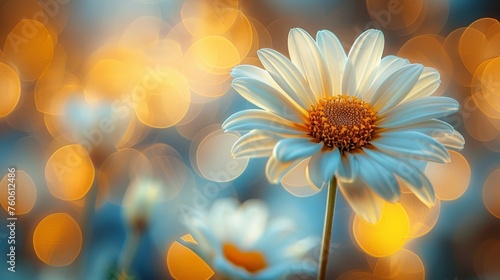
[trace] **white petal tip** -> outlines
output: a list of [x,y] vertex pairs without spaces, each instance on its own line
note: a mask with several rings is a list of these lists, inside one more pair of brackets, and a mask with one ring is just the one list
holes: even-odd
[[375,213],[366,213],[360,216],[362,219],[371,224],[377,224],[380,219],[380,215]]

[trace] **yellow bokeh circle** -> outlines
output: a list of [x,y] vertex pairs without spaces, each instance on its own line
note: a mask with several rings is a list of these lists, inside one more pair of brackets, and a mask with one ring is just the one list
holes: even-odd
[[2,102],[0,102],[0,118],[8,115],[14,110],[18,103],[20,98],[21,91],[21,87],[20,80],[18,75],[11,67],[4,63],[0,62],[0,88],[2,96]]
[[209,72],[213,71],[219,73],[225,73],[240,62],[241,58],[238,50],[233,43],[226,38],[221,36],[207,36],[196,42],[192,47],[195,53],[196,60],[199,66],[206,71]]
[[404,246],[410,234],[410,227],[408,215],[402,205],[398,203],[392,204],[385,202],[384,203],[381,216],[379,221],[375,224],[369,223],[357,215],[355,216],[353,224],[353,234],[356,242],[363,251],[370,255],[377,257],[381,257],[388,256],[396,252]]
[[[201,258],[188,248],[175,241],[170,247],[167,252],[166,261],[168,269],[173,278],[178,280],[205,279],[210,279],[214,273],[212,269]],[[190,235],[186,235],[181,238],[186,242],[195,243],[197,242]]]
[[82,235],[80,227],[76,221],[72,217],[65,213],[56,213],[47,216],[38,223],[33,235],[33,244],[35,252],[39,259],[48,265],[57,266],[65,266],[71,264],[77,257],[81,251],[82,243]]
[[133,103],[136,114],[139,120],[146,125],[157,128],[165,128],[170,127],[178,123],[186,114],[190,104],[191,97],[188,83],[182,75],[176,71],[171,69],[160,69],[146,74],[135,88],[133,95]]
[[51,194],[60,199],[70,201],[79,199],[86,195],[92,185],[94,178],[94,167],[88,153],[81,145],[75,144],[64,146],[54,152],[49,158],[45,168],[45,177],[47,185]]
[[373,273],[376,279],[406,280],[425,280],[425,269],[423,264],[419,256],[412,252],[406,249],[402,249],[390,256],[379,259],[376,264]]
[[33,81],[39,78],[50,66],[54,53],[54,47],[52,37],[48,29],[41,23],[35,20],[27,19],[22,19],[10,32],[6,39],[3,51],[5,61],[16,68],[22,81]]
[[433,186],[437,197],[442,200],[455,200],[464,194],[469,185],[471,177],[471,170],[467,159],[459,153],[454,151],[449,151],[451,159],[451,162],[444,164],[431,162],[426,166],[425,172]]
[[97,102],[108,99],[114,100],[119,99],[123,96],[131,93],[137,80],[133,72],[128,66],[127,64],[121,61],[113,59],[102,59],[97,62],[87,74],[85,86],[83,90],[87,101],[91,103]]

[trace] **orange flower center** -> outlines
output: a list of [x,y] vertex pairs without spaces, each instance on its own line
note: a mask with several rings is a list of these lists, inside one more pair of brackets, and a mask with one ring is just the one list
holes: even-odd
[[267,264],[264,257],[262,253],[257,251],[240,251],[238,247],[230,243],[223,243],[223,252],[226,259],[230,262],[236,266],[242,267],[250,273],[254,273],[264,269],[267,267]]
[[328,97],[321,100],[309,111],[309,127],[311,136],[319,140],[324,142],[324,145],[331,148],[338,147],[342,153],[365,146],[372,137],[373,132],[375,128],[376,115],[370,104],[355,97],[342,95],[336,95],[338,96]]

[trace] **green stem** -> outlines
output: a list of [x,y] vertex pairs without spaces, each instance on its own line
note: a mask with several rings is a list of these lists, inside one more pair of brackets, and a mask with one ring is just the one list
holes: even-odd
[[329,253],[332,231],[333,220],[334,216],[334,209],[336,193],[336,179],[333,177],[328,188],[327,201],[326,205],[324,225],[319,264],[319,269],[318,280],[322,280],[326,279],[326,275],[328,262]]

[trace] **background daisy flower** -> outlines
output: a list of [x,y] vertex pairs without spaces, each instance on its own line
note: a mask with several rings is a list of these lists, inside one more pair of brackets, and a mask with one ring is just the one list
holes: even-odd
[[215,202],[208,213],[201,213],[186,218],[185,223],[197,244],[178,240],[184,245],[192,250],[206,262],[215,272],[218,278],[225,279],[280,279],[284,276],[297,274],[313,274],[317,271],[314,266],[304,265],[304,258],[307,254],[318,242],[317,238],[309,237],[298,240],[294,237],[294,223],[290,220],[282,218],[270,220],[267,208],[261,200],[249,200],[240,205],[235,199],[220,199]]
[[440,85],[440,75],[435,69],[412,63],[405,59],[390,55],[382,58],[384,39],[382,32],[377,30],[369,30],[359,35],[347,56],[338,38],[332,32],[325,30],[319,31],[315,40],[304,30],[296,28],[290,31],[288,41],[290,59],[271,49],[262,49],[257,52],[265,69],[247,65],[236,66],[232,72],[234,78],[232,86],[239,94],[259,108],[240,111],[229,117],[222,126],[225,130],[247,132],[233,146],[232,151],[235,157],[269,157],[266,167],[266,175],[270,182],[278,184],[287,172],[304,160],[310,158],[305,174],[319,189],[335,178],[342,193],[355,212],[367,221],[374,223],[379,219],[382,206],[382,198],[390,202],[398,202],[400,195],[399,182],[403,181],[421,201],[430,206],[436,201],[433,186],[422,171],[427,162],[445,163],[451,160],[447,149],[463,149],[464,139],[452,126],[438,118],[454,113],[458,110],[458,103],[452,98],[431,95]]

